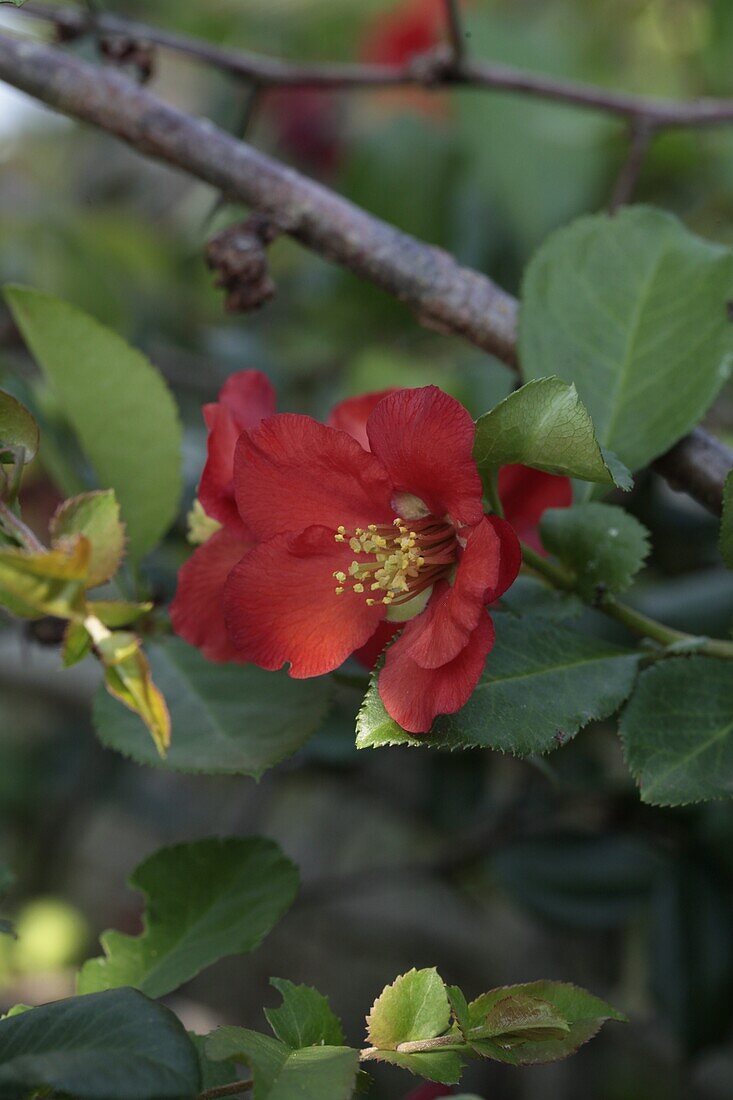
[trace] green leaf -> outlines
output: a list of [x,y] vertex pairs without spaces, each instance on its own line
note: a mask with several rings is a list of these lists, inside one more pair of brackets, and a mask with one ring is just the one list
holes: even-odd
[[598,503],[585,503],[562,509],[548,509],[543,515],[540,526],[541,537],[545,548],[573,571],[577,579],[579,589],[585,598],[592,599],[599,588],[617,594],[627,589],[649,553],[649,539],[647,530],[637,519],[618,506]]
[[29,551],[12,548],[0,550],[0,603],[14,614],[26,618],[36,618],[48,615],[68,619],[79,617],[83,613],[85,588],[88,582],[88,568],[91,550],[90,543],[82,536],[78,536],[74,541],[51,550]]
[[85,1100],[184,1100],[197,1096],[201,1084],[197,1055],[180,1021],[170,1010],[129,988],[53,1002],[0,1021],[0,1095],[20,1098],[35,1090],[49,1090]]
[[79,975],[80,994],[125,985],[135,986],[151,996],[160,997],[195,976],[199,971],[224,957],[253,950],[289,908],[297,889],[297,871],[273,841],[257,838],[208,839],[161,849],[140,865],[129,880],[132,887],[142,892],[147,901],[143,932],[136,937],[109,930],[100,938],[106,957],[87,961]]
[[83,494],[64,501],[53,516],[50,525],[50,534],[54,541],[68,538],[81,534],[87,538],[91,546],[91,556],[87,583],[91,588],[104,583],[113,577],[121,564],[124,552],[125,532],[120,519],[120,509],[113,490],[102,490]]
[[31,413],[14,396],[0,390],[0,455],[16,454],[21,463],[28,463],[36,456],[39,443],[39,429]]
[[611,216],[602,214],[584,217],[551,235],[530,263],[525,276],[519,326],[519,350],[523,378],[532,380],[553,373],[576,385],[594,423],[598,439],[634,471],[664,452],[702,418],[730,373],[733,356],[733,329],[726,316],[726,301],[733,291],[733,256],[729,250],[695,237],[670,214],[644,207],[628,207]]
[[[536,1064],[554,1061],[566,1057],[595,1035],[606,1020],[626,1021],[626,1017],[602,1000],[571,984],[547,981],[538,982],[499,988],[482,995],[469,1005],[473,1027],[483,1027],[487,1020],[496,1022],[502,1015],[501,1005],[510,999],[514,1010],[520,1002],[527,1006],[527,998],[549,1005],[559,1018],[567,1023],[568,1029],[564,1036],[541,1039],[531,1037],[519,1042],[514,1038],[505,1046],[498,1041],[498,1051],[489,1044],[485,1049],[480,1045],[476,1045],[477,1051],[513,1064]],[[547,1013],[547,1009],[543,1007],[542,1012]]]
[[201,1087],[202,1091],[227,1085],[239,1080],[240,1076],[233,1062],[211,1060],[208,1056],[206,1048],[209,1036],[197,1034],[189,1031],[188,1036],[194,1047],[198,1058],[201,1077]]
[[468,703],[455,715],[440,716],[429,735],[413,736],[404,731],[386,712],[373,677],[357,721],[357,748],[400,744],[452,749],[480,746],[508,752],[521,756],[547,752],[566,742],[590,721],[605,718],[615,712],[631,692],[640,655],[539,619],[515,619],[507,615],[496,614],[496,644],[489,656],[484,674]]
[[656,805],[679,805],[733,795],[733,663],[723,659],[695,656],[668,659],[654,665],[641,675],[636,689],[622,716],[620,730],[629,768],[640,786],[642,801]]
[[459,987],[455,986],[447,986],[446,989],[456,1025],[465,1039],[466,1033],[470,1027],[470,1017],[467,1000]]
[[577,617],[585,610],[585,605],[577,594],[560,590],[530,574],[520,573],[510,588],[501,599],[501,606],[519,617],[532,616],[558,621]]
[[615,480],[597,441],[592,421],[574,386],[557,377],[544,377],[529,382],[511,394],[477,421],[474,456],[482,476],[486,477],[503,465],[519,463],[556,475],[563,475],[612,486],[616,484],[628,489],[630,483],[627,477]]
[[206,661],[198,651],[173,637],[148,645],[147,649],[153,677],[169,704],[172,726],[172,742],[165,761],[160,760],[141,722],[101,692],[95,697],[93,714],[95,727],[102,743],[142,763],[183,771],[248,774],[256,777],[300,747],[319,726],[328,708],[331,686],[327,678],[295,680],[284,673],[264,671],[252,665],[216,664]]
[[724,487],[722,519],[720,537],[720,548],[723,559],[727,567],[733,570],[733,469],[726,478]]
[[313,1046],[294,1051],[279,1041],[258,1033],[235,1027],[222,1027],[209,1037],[206,1046],[208,1057],[214,1060],[231,1059],[244,1062],[250,1066],[254,1080],[253,1100],[337,1100],[350,1100],[355,1086],[359,1062],[358,1051],[342,1046]]
[[386,1062],[404,1069],[416,1076],[445,1085],[457,1084],[460,1079],[463,1066],[463,1058],[455,1051],[449,1050],[409,1053],[381,1049],[370,1055],[369,1061]]
[[489,1038],[506,1042],[517,1040],[524,1042],[534,1040],[563,1039],[570,1030],[570,1025],[566,1018],[549,1002],[530,995],[523,991],[509,994],[493,1004],[475,1033],[475,1038]]
[[13,316],[29,347],[55,391],[64,414],[73,427],[101,485],[115,490],[127,531],[131,556],[135,561],[157,544],[175,517],[181,490],[181,429],[175,404],[163,379],[143,355],[85,313],[50,295],[17,286],[4,291]]
[[445,985],[434,967],[420,970],[414,969],[399,977],[390,985],[386,987],[374,1003],[367,1019],[367,1037],[371,1045],[382,1050],[395,1050],[400,1043],[432,1038],[446,1031],[450,1023],[450,1006]]
[[294,984],[287,980],[274,978],[269,982],[281,994],[283,1002],[279,1008],[265,1010],[265,1015],[276,1037],[291,1048],[296,1049],[312,1046],[344,1046],[345,1040],[340,1021],[332,1011],[327,998],[311,987]]

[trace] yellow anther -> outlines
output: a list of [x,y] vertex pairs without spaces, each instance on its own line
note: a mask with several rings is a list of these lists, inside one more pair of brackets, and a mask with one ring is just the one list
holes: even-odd
[[367,606],[375,606],[377,602],[375,599],[371,598],[367,598],[366,602]]
[[361,594],[365,591],[364,584],[358,583],[353,586],[354,592]]
[[343,534],[337,533],[334,537],[336,542],[341,542],[341,543],[345,542],[345,538]]
[[344,588],[340,586],[335,588],[335,592],[338,596],[339,595],[343,594],[344,590]]
[[342,571],[338,571],[333,574],[334,578],[342,584],[346,582],[346,574]]
[[356,553],[362,552],[362,547],[360,541],[356,538],[351,538],[349,541],[349,545],[352,550]]

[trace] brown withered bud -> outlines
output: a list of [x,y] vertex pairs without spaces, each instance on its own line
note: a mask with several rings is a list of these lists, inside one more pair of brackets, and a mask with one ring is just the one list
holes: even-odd
[[121,34],[99,36],[98,45],[99,50],[103,57],[115,64],[122,65],[129,65],[135,69],[142,84],[146,83],[153,75],[155,63],[155,52],[153,44],[149,41]]
[[269,274],[267,259],[267,246],[273,242],[279,233],[277,225],[264,214],[254,213],[243,223],[228,227],[209,241],[206,250],[206,260],[210,269],[216,273],[215,285],[225,290],[225,309],[234,312],[248,312],[262,307],[276,292],[276,287]]

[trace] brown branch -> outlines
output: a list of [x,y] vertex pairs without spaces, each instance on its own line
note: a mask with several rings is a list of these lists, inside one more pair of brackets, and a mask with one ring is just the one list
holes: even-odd
[[[512,366],[516,364],[517,301],[482,274],[463,267],[445,251],[419,241],[371,215],[335,193],[234,138],[207,121],[195,119],[171,107],[115,71],[94,66],[43,45],[0,35],[0,77],[55,109],[117,136],[145,155],[174,166],[214,186],[229,197],[271,216],[277,225],[308,248],[377,285],[411,307],[422,324],[444,333],[461,336]],[[733,463],[733,452],[698,430],[656,463],[656,468],[713,510],[720,512],[724,474]]]
[[451,48],[453,65],[460,67],[465,53],[465,35],[460,10],[460,0],[444,0],[447,35],[448,41]]
[[639,180],[646,156],[648,152],[655,133],[656,129],[648,120],[642,117],[632,121],[631,125],[630,142],[627,154],[622,164],[617,177],[609,205],[609,212],[614,212],[631,201]]
[[[733,100],[702,99],[691,101],[679,101],[632,95],[579,82],[559,79],[495,63],[459,58],[459,62],[446,64],[440,52],[435,66],[409,62],[402,66],[350,63],[301,64],[268,57],[243,50],[219,46],[161,28],[138,23],[114,15],[98,14],[93,22],[95,31],[141,39],[189,56],[247,81],[263,85],[329,88],[344,90],[374,87],[419,85],[431,89],[457,84],[534,96],[633,119],[644,118],[659,128],[700,126],[733,122]],[[28,0],[21,12],[53,23],[69,36],[85,34],[90,28],[88,13],[76,8],[44,4],[35,0]],[[458,31],[457,4],[446,0],[451,9],[450,38],[454,50]]]
[[252,1090],[254,1082],[251,1080],[239,1080],[232,1083],[214,1087],[207,1089],[200,1094],[198,1100],[219,1100],[219,1098],[238,1095]]

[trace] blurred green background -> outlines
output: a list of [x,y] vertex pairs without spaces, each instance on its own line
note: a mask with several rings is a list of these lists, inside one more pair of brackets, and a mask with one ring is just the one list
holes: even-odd
[[[364,1014],[383,984],[410,966],[434,965],[469,992],[541,976],[579,982],[632,1013],[634,1028],[613,1028],[568,1063],[522,1071],[482,1064],[463,1083],[492,1100],[722,1100],[733,1095],[733,812],[727,803],[664,812],[640,805],[610,725],[593,728],[547,761],[523,762],[484,753],[456,757],[396,750],[356,754],[352,721],[360,699],[346,688],[321,734],[262,781],[181,776],[141,768],[98,747],[88,718],[96,668],[61,673],[54,641],[4,620],[0,632],[0,855],[17,876],[4,910],[16,918],[20,940],[0,937],[0,1002],[38,1002],[71,992],[73,965],[93,950],[100,928],[137,929],[141,900],[125,889],[126,874],[159,844],[215,833],[260,832],[275,837],[300,866],[305,885],[295,908],[255,955],[214,967],[170,1001],[190,1026],[203,1031],[221,1020],[259,1028],[270,974],[318,985],[345,1018],[351,1043],[361,1039]],[[508,370],[462,342],[426,332],[389,297],[283,239],[270,250],[277,297],[258,314],[227,315],[202,257],[207,239],[244,212],[218,205],[211,190],[0,88],[0,277],[57,293],[115,328],[147,353],[172,385],[184,416],[187,493],[179,524],[145,567],[148,585],[160,601],[173,593],[176,567],[187,555],[184,517],[203,463],[205,440],[200,410],[234,369],[260,367],[277,383],[281,408],[324,416],[334,401],[354,391],[436,382],[481,414],[512,388]],[[594,113],[515,96],[467,90],[432,95],[412,92],[267,93],[257,103],[246,137],[402,228],[448,249],[516,294],[527,258],[554,227],[607,204],[627,145],[624,125]],[[733,2],[717,0],[475,0],[464,5],[469,49],[486,58],[637,92],[678,97],[733,96]],[[227,44],[294,59],[353,59],[398,4],[373,0],[161,0],[153,5],[118,2],[111,10]],[[650,474],[641,476],[629,505],[653,531],[655,552],[633,597],[648,611],[686,630],[726,634],[733,619],[733,577],[720,571],[714,520]],[[646,162],[636,198],[673,210],[701,235],[733,244],[733,126],[660,135]],[[43,426],[42,457],[25,486],[25,506],[41,532],[58,497],[88,483],[88,473],[6,314],[0,313],[1,383],[30,404]],[[157,52],[154,92],[237,133],[247,103],[247,88],[188,59]],[[728,392],[710,414],[709,428],[733,439],[733,403]],[[47,34],[42,25],[2,7],[0,24],[15,33]],[[374,1096],[403,1096],[404,1075],[383,1071]],[[618,636],[589,612],[581,627]],[[94,59],[94,44],[82,41],[71,48]]]

